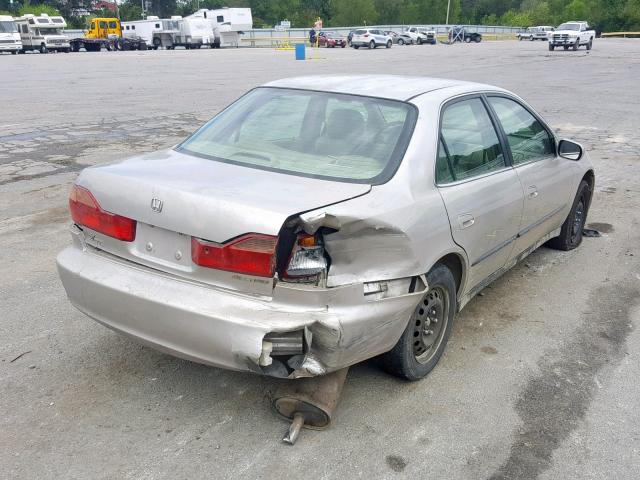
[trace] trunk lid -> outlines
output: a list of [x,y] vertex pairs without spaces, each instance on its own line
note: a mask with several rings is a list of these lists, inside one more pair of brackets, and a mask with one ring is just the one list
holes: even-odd
[[133,242],[124,242],[92,232],[87,238],[88,243],[114,255],[161,270],[213,284],[255,293],[270,294],[272,283],[268,278],[259,282],[247,281],[246,275],[199,267],[191,261],[190,241],[192,236],[221,244],[246,233],[277,235],[286,219],[295,214],[340,202],[368,193],[371,185],[329,181],[279,173],[203,159],[171,150],[167,150],[131,159],[118,163],[88,168],[82,172],[76,183],[90,191],[104,210],[137,220],[136,237]]

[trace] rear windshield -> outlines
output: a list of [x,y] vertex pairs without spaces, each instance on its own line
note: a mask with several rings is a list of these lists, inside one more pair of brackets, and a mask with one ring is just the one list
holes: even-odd
[[415,107],[403,102],[367,97],[321,92],[263,87],[253,90],[219,114],[179,146],[177,150],[213,160],[296,175],[357,183],[383,184],[395,173],[411,136],[417,115]]
[[357,35],[362,35],[368,32],[366,31],[368,30],[357,30],[353,33]]

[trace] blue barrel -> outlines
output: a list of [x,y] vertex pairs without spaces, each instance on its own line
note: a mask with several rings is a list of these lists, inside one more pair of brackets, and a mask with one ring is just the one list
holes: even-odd
[[296,60],[305,60],[305,54],[306,56],[305,49],[305,44],[303,43],[299,43],[295,44],[295,56]]

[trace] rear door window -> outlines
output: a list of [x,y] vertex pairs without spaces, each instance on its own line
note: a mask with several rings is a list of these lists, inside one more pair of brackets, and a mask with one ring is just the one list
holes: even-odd
[[[465,100],[459,101],[444,107],[441,122],[441,140],[444,151],[441,158],[440,154],[436,163],[436,172],[446,172],[442,162],[446,161],[449,173],[454,181],[464,180],[500,170],[506,167],[505,159],[499,139],[490,117],[481,99],[476,97]],[[440,184],[445,182],[445,177],[438,179]]]
[[516,101],[503,97],[495,97],[491,96],[488,100],[500,122],[505,133],[512,156],[515,165],[555,156],[554,139],[541,123],[526,109]]

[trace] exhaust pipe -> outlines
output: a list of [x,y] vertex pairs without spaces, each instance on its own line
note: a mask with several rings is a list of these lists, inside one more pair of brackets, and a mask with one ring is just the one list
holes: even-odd
[[341,394],[349,368],[348,367],[322,376],[292,380],[281,385],[274,397],[273,406],[278,414],[290,420],[291,424],[288,431],[283,438],[283,442],[293,445],[299,436],[302,427],[319,430],[327,427],[330,423]]

